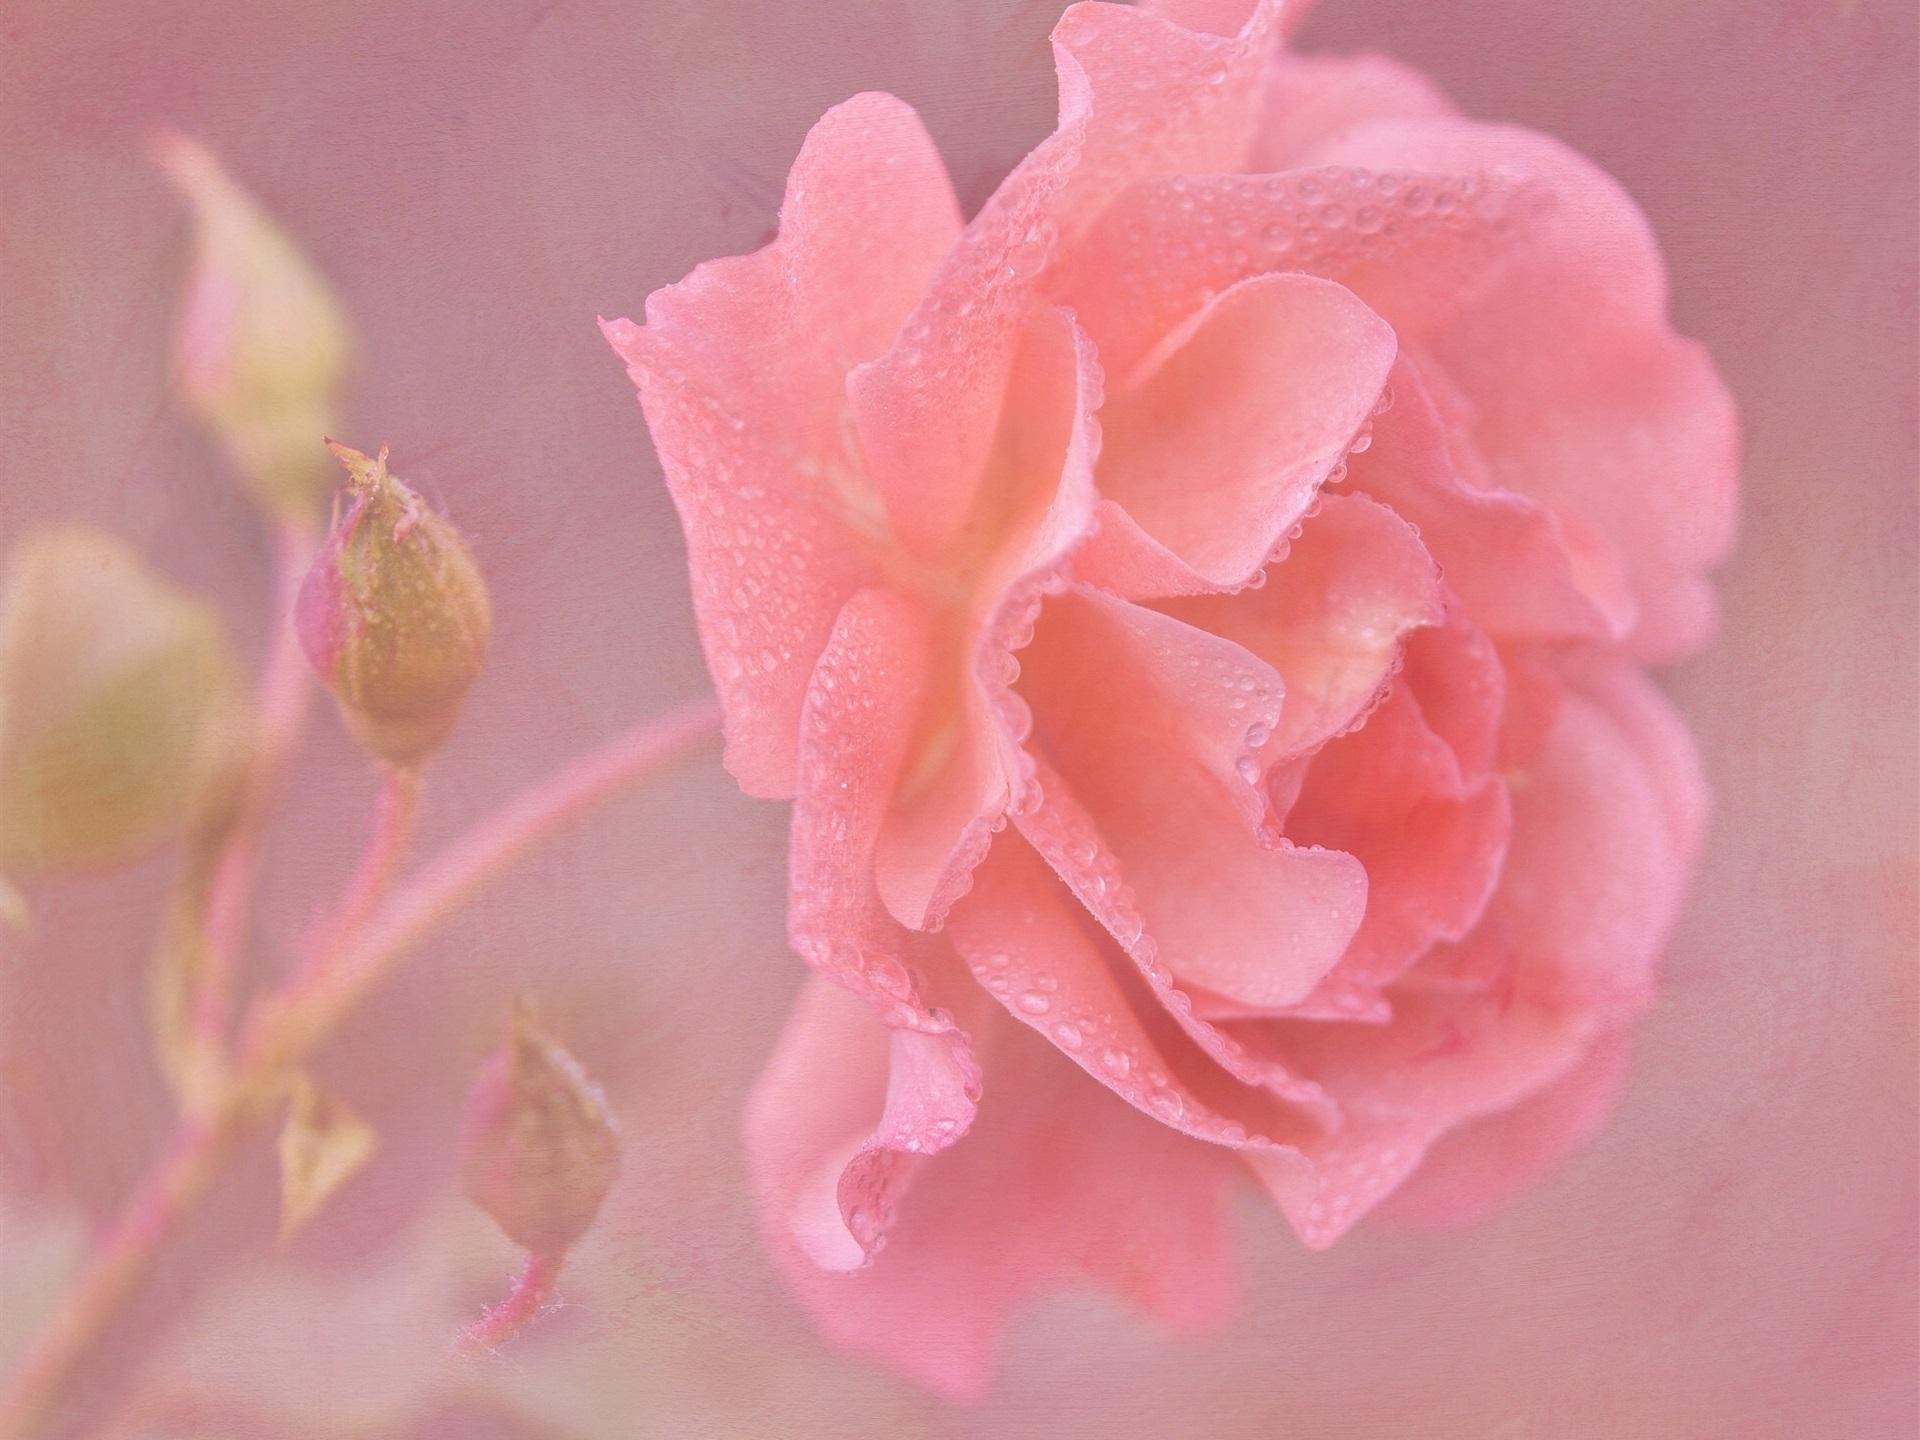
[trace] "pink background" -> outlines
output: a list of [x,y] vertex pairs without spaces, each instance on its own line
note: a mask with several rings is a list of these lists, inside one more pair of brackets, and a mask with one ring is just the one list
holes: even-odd
[[[336,1051],[327,1076],[384,1131],[381,1157],[287,1253],[275,1254],[264,1163],[197,1230],[88,1386],[97,1404],[143,1394],[124,1435],[171,1435],[186,1393],[206,1401],[196,1434],[462,1436],[792,1435],[1473,1437],[1902,1436],[1915,1426],[1915,12],[1897,0],[1660,0],[1630,5],[1329,0],[1303,35],[1310,48],[1378,48],[1428,69],[1469,111],[1557,132],[1620,176],[1649,212],[1672,260],[1677,325],[1708,341],[1743,406],[1749,455],[1742,544],[1724,575],[1725,639],[1669,678],[1705,749],[1719,810],[1701,878],[1612,1126],[1545,1185],[1478,1229],[1438,1236],[1375,1226],[1310,1256],[1257,1204],[1244,1209],[1250,1307],[1233,1331],[1176,1345],[1095,1297],[1063,1295],[1017,1322],[997,1398],[974,1411],[945,1411],[812,1338],[758,1256],[737,1145],[737,1109],[803,971],[781,941],[782,814],[739,797],[708,753],[539,855],[432,947]],[[495,655],[429,791],[429,842],[615,727],[701,690],[677,530],[628,384],[593,328],[704,257],[758,244],[807,124],[856,89],[891,88],[921,108],[972,204],[1051,121],[1045,36],[1058,6],[1026,0],[495,0],[488,4],[11,0],[0,23],[0,541],[39,521],[79,516],[137,540],[168,574],[226,599],[248,654],[260,651],[267,547],[210,445],[169,398],[167,332],[188,243],[181,209],[140,152],[143,131],[166,122],[206,139],[307,245],[350,305],[361,340],[348,439],[377,443],[472,536],[497,600]],[[43,1304],[78,1215],[103,1213],[148,1162],[170,1118],[146,1049],[142,963],[164,863],[41,890],[38,939],[0,945],[0,1357]],[[512,1252],[451,1194],[451,1135],[465,1081],[517,989],[532,988],[615,1098],[629,1137],[623,1184],[562,1289],[580,1303],[494,1361],[449,1360],[446,1338],[501,1289]],[[263,949],[270,955],[337,883],[359,838],[371,777],[325,713],[275,832]]]

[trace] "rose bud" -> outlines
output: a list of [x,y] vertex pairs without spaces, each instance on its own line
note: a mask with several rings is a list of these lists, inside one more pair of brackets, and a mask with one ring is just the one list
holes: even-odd
[[305,520],[316,515],[330,488],[329,473],[313,443],[334,428],[335,395],[347,362],[349,341],[345,320],[328,287],[292,242],[204,148],[184,137],[168,135],[155,142],[156,158],[193,206],[198,246],[179,316],[177,338],[183,392],[218,437],[259,498],[274,512]]
[[222,625],[214,610],[151,575],[138,555],[116,539],[82,527],[65,527],[29,534],[15,549],[0,610],[0,869],[17,875],[52,868],[107,866],[156,843],[193,821],[242,744],[243,706]]
[[340,512],[301,588],[296,609],[297,634],[310,660],[332,690],[350,729],[365,748],[392,767],[415,768],[447,737],[456,721],[460,702],[484,662],[492,626],[486,587],[468,548],[449,524],[430,510],[419,495],[387,470],[385,447],[374,458],[332,441],[326,442],[351,476],[342,498]]
[[614,1121],[600,1090],[561,1044],[536,1026],[524,1007],[516,1005],[504,1043],[479,1072],[469,1093],[461,1136],[461,1169],[465,1192],[516,1243],[537,1257],[557,1261],[589,1228],[618,1170],[619,1156]]

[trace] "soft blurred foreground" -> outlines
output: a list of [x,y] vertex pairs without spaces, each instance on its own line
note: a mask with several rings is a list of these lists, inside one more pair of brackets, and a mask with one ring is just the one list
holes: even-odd
[[[977,1409],[947,1410],[815,1338],[761,1258],[739,1156],[739,1107],[803,976],[781,933],[785,842],[779,808],[743,800],[707,748],[537,852],[445,929],[326,1053],[315,1078],[378,1131],[379,1149],[284,1246],[271,1153],[252,1154],[177,1247],[80,1385],[74,1417],[120,1437],[953,1436],[1889,1437],[1913,1432],[1915,1405],[1916,504],[1914,15],[1895,3],[1662,3],[1574,12],[1499,0],[1448,8],[1327,0],[1302,37],[1307,48],[1379,48],[1428,69],[1468,110],[1556,132],[1621,178],[1649,212],[1672,261],[1677,327],[1708,342],[1742,403],[1749,451],[1743,544],[1724,576],[1725,638],[1669,680],[1705,749],[1719,808],[1705,866],[1611,1128],[1509,1211],[1459,1234],[1367,1226],[1324,1255],[1302,1253],[1263,1205],[1244,1211],[1248,1308],[1231,1331],[1177,1344],[1101,1301],[1066,1295],[1033,1309],[1010,1336],[999,1393]],[[49,522],[84,521],[135,546],[167,584],[217,601],[247,665],[266,651],[275,540],[224,449],[185,404],[171,336],[192,242],[186,210],[147,152],[166,128],[203,138],[312,256],[351,316],[355,356],[340,422],[360,444],[392,443],[397,467],[470,537],[493,594],[492,652],[429,784],[420,837],[428,850],[566,757],[704,690],[675,525],[629,387],[593,327],[700,260],[761,241],[800,136],[823,108],[860,89],[892,89],[920,107],[971,203],[1050,123],[1049,4],[988,0],[952,7],[757,0],[528,0],[483,8],[25,2],[0,18],[0,544]],[[174,862],[162,853],[114,875],[33,883],[31,930],[0,937],[0,1369],[21,1350],[86,1246],[163,1145],[175,1104],[151,1045],[147,964]],[[559,1309],[492,1354],[453,1343],[509,1286],[520,1252],[459,1190],[462,1103],[522,993],[604,1090],[621,1130],[619,1179],[559,1280]],[[317,707],[263,841],[262,980],[273,977],[354,864],[377,780],[328,707]]]

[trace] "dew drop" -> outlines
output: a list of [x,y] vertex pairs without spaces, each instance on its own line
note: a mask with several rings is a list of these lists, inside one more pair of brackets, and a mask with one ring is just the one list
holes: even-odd
[[1047,259],[1047,249],[1037,238],[1029,237],[1013,247],[1007,255],[1006,265],[1009,276],[1016,279],[1030,278],[1038,274],[1045,266]]

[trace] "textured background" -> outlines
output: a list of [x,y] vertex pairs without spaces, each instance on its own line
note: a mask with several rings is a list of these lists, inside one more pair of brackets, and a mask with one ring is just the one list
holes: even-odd
[[[1744,409],[1749,458],[1742,544],[1724,575],[1725,639],[1669,678],[1704,746],[1719,808],[1701,879],[1614,1123],[1547,1184],[1478,1229],[1438,1236],[1374,1227],[1309,1257],[1256,1205],[1243,1215],[1251,1305],[1235,1330],[1174,1346],[1101,1301],[1069,1295],[1031,1310],[1010,1336],[1000,1396],[976,1411],[945,1411],[811,1338],[757,1254],[737,1148],[737,1108],[802,972],[780,940],[783,839],[778,809],[740,799],[707,754],[540,855],[433,947],[337,1051],[328,1076],[384,1129],[383,1155],[285,1255],[271,1250],[269,1177],[257,1166],[194,1235],[88,1386],[98,1404],[139,1393],[127,1435],[190,1433],[180,1397],[202,1396],[194,1436],[778,1436],[1897,1437],[1915,1424],[1915,12],[1897,0],[1660,0],[1630,5],[1329,0],[1302,37],[1309,48],[1378,48],[1426,68],[1471,112],[1557,132],[1620,176],[1649,212],[1672,260],[1677,323],[1714,349]],[[169,400],[167,331],[188,233],[138,140],[160,122],[203,136],[308,246],[351,305],[362,343],[348,438],[394,444],[397,465],[472,534],[498,602],[495,655],[429,794],[429,842],[593,739],[702,688],[676,529],[629,386],[592,327],[708,255],[751,248],[767,233],[788,162],[818,112],[859,88],[891,88],[921,107],[970,204],[1049,126],[1054,95],[1043,39],[1058,6],[1026,0],[507,0],[391,6],[368,0],[13,0],[0,10],[0,542],[52,517],[80,516],[137,540],[169,575],[221,596],[257,654],[268,553],[209,445]],[[103,1212],[148,1162],[169,1116],[144,1044],[142,960],[164,864],[45,889],[33,942],[0,939],[0,1355],[31,1321],[82,1217]],[[498,1360],[449,1361],[446,1336],[502,1286],[509,1250],[447,1193],[457,1097],[516,988],[533,988],[622,1108],[630,1147],[623,1185],[566,1289],[581,1304]],[[371,781],[329,715],[319,716],[269,856],[268,955],[331,890],[356,845]]]

